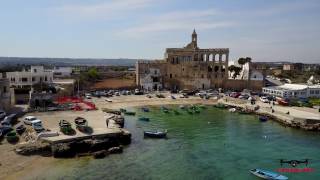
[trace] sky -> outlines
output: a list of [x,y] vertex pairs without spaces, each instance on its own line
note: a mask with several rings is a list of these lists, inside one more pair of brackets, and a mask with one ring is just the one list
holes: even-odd
[[203,48],[230,48],[230,60],[234,60],[240,57],[252,57],[253,61],[282,61],[305,62],[320,62],[320,0],[314,0],[183,0],[30,0],[26,1],[18,0],[0,0],[0,56],[29,57],[57,57],[80,58],[126,58],[149,59],[162,59],[166,48],[176,48],[183,47],[191,41],[191,33],[195,27],[198,37],[198,47]]

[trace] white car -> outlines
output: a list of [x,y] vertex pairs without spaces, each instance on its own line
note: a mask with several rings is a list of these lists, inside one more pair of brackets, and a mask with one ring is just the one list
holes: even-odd
[[23,122],[28,125],[32,125],[32,124],[40,121],[42,121],[38,119],[34,116],[28,116],[24,118]]
[[112,102],[112,100],[110,99],[106,99],[107,102]]
[[90,93],[85,93],[85,98],[87,99],[91,99],[92,97]]
[[42,125],[42,121],[38,119],[33,121],[32,120],[31,124],[34,130],[38,133],[43,132],[41,131],[45,130]]
[[260,101],[264,103],[269,103],[269,101],[267,97],[260,97]]

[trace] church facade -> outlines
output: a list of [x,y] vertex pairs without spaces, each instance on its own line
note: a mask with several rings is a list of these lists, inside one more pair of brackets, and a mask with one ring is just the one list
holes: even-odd
[[138,61],[136,64],[136,82],[139,87],[146,90],[159,90],[164,89],[177,90],[188,89],[192,90],[197,89],[209,89],[230,87],[227,85],[229,77],[228,69],[229,55],[229,48],[216,48],[202,49],[198,48],[197,35],[194,29],[191,38],[191,42],[182,48],[166,48],[165,57],[163,60],[147,61]]

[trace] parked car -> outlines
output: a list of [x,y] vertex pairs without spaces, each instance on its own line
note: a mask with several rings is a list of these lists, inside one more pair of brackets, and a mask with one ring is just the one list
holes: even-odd
[[42,125],[42,121],[38,119],[33,121],[32,120],[31,124],[34,130],[38,133],[39,133],[45,130]]
[[237,98],[242,94],[238,92],[232,92],[230,95],[230,97]]
[[178,97],[183,98],[188,98],[188,95],[185,93],[182,94]]
[[7,116],[6,116],[1,123],[4,123],[12,125],[16,123],[17,121],[17,114],[11,114]]
[[241,95],[237,98],[242,99],[248,100],[247,99],[251,96],[247,94],[243,94]]
[[137,95],[143,95],[143,91],[138,90],[140,89],[135,89],[135,90],[134,94]]
[[28,125],[32,125],[33,120],[34,121],[35,121],[39,120],[34,116],[29,116],[25,117],[25,119],[23,121],[24,123]]
[[0,126],[0,137],[3,137],[8,133],[13,130],[11,126]]
[[90,93],[85,93],[85,98],[87,99],[91,99],[92,97]]
[[260,101],[264,103],[269,103],[270,102],[267,97],[263,96],[261,98],[260,96]]
[[0,119],[1,121],[4,117],[5,119],[6,113],[6,112],[2,110],[0,110]]

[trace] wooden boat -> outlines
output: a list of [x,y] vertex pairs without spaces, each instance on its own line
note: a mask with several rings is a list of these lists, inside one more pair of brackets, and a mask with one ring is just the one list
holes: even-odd
[[236,108],[231,108],[227,111],[232,112],[236,112]]
[[141,117],[139,118],[138,119],[138,120],[143,121],[150,121],[150,118],[145,117]]
[[126,112],[126,109],[122,108],[118,109],[121,110],[119,111],[123,113]]
[[161,110],[165,113],[169,113],[169,109],[163,106],[162,105]]
[[278,174],[274,172],[264,170],[260,169],[251,169],[249,172],[256,176],[264,179],[273,180],[287,180],[288,178],[288,177]]
[[202,104],[198,106],[200,107],[199,108],[203,109],[207,109],[207,106]]
[[145,107],[143,107],[140,109],[144,112],[150,112],[149,108]]
[[165,131],[160,131],[156,130],[158,131],[144,131],[144,135],[145,137],[156,138],[165,138],[167,133],[166,129]]
[[76,117],[74,121],[76,125],[76,128],[81,131],[85,131],[88,126],[88,124],[87,120],[81,117],[77,117],[77,119]]
[[73,130],[71,124],[71,123],[66,120],[60,120],[59,124],[60,130],[62,133],[67,134],[67,135],[72,134]]
[[259,116],[259,120],[262,122],[266,122],[268,119],[268,117],[266,116]]
[[180,115],[181,113],[177,110],[173,110],[173,111],[176,115]]
[[136,112],[131,111],[127,111],[123,113],[126,115],[130,115],[132,116],[136,115]]

